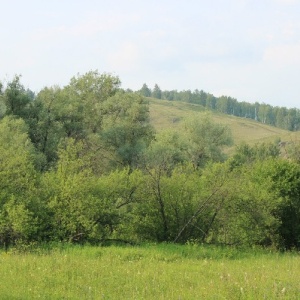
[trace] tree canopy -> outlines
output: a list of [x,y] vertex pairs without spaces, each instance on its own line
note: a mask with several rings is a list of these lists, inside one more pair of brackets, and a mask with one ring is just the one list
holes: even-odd
[[[72,77],[69,84],[63,87],[46,87],[35,95],[21,84],[19,75],[5,86],[0,85],[0,246],[5,247],[25,245],[32,243],[59,241],[73,243],[91,243],[98,244],[108,239],[114,239],[135,242],[145,241],[185,243],[189,241],[204,243],[271,246],[280,249],[300,249],[300,182],[299,145],[290,143],[283,154],[278,142],[249,145],[245,143],[238,146],[232,155],[226,156],[226,148],[234,143],[229,127],[215,122],[208,113],[200,113],[185,120],[178,128],[156,132],[150,123],[149,104],[145,98],[149,95],[146,84],[140,92],[125,91],[120,88],[120,78],[108,74],[92,71]],[[190,101],[198,101],[220,112],[236,114],[239,109],[235,101],[225,97],[218,100],[202,91],[181,93]],[[271,117],[269,106],[255,108],[254,114],[266,122]],[[254,109],[244,104],[244,112],[250,113]],[[174,100],[175,92],[171,92],[167,95]],[[279,109],[277,114],[291,114]],[[160,91],[157,85],[151,93]]]

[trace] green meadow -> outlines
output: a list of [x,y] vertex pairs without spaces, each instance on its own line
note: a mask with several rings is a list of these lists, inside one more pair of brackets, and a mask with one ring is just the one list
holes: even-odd
[[300,299],[300,257],[298,253],[289,252],[282,253],[259,249],[242,249],[227,247],[207,246],[195,245],[151,244],[138,246],[111,246],[107,247],[83,246],[57,246],[50,250],[42,249],[22,253],[11,250],[7,252],[1,252],[0,257],[1,266],[0,271],[1,280],[0,299]]

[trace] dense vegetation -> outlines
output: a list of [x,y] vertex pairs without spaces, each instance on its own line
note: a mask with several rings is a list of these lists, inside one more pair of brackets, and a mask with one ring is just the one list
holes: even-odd
[[246,144],[240,145],[232,157],[226,158],[223,148],[232,144],[232,137],[228,127],[213,122],[209,115],[204,113],[183,122],[181,129],[156,132],[149,122],[149,108],[146,99],[139,94],[122,91],[118,77],[92,71],[85,74],[74,76],[66,87],[46,87],[36,95],[23,87],[18,76],[0,90],[0,244],[7,248],[12,245],[22,246],[34,243],[60,241],[97,244],[109,240],[122,240],[130,243],[144,241],[187,243],[192,242],[234,245],[255,245],[270,246],[280,249],[300,249],[300,176],[299,149],[294,145],[287,147],[283,158],[278,143],[250,146]]
[[241,102],[234,98],[226,96],[216,97],[213,94],[207,93],[202,90],[197,90],[193,91],[189,90],[179,91],[175,90],[167,91],[169,90],[162,91],[158,85],[156,84],[152,90],[145,83],[138,92],[145,97],[150,97],[172,101],[180,101],[198,104],[211,111],[216,111],[222,113],[239,117],[249,118],[260,122],[266,124],[292,131],[296,131],[300,130],[299,123],[300,125],[300,110],[296,108],[277,107],[264,103],[250,103],[245,101]]

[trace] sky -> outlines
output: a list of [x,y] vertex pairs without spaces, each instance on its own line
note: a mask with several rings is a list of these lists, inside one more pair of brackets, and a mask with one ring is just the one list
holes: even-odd
[[217,96],[226,95],[241,101],[266,103],[275,106],[300,107],[300,0],[158,0],[117,0],[111,1],[105,0],[0,0],[0,81],[4,83],[12,79],[15,74],[22,74],[21,81],[25,87],[37,92],[47,86],[58,85],[62,86],[67,85],[73,76],[94,70],[119,76],[123,88],[139,90],[145,82],[151,89],[157,83],[162,90],[203,90]]

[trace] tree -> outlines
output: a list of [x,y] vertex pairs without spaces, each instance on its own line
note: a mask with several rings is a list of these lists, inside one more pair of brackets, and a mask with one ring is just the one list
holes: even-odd
[[228,97],[224,96],[220,96],[222,97],[217,98],[216,105],[216,110],[222,113],[227,114],[228,112],[229,107],[228,106]]
[[240,166],[244,164],[249,164],[254,163],[258,161],[262,161],[274,157],[272,158],[279,157],[280,155],[280,149],[278,141],[274,141],[273,143],[269,143],[255,144],[254,146],[250,146],[250,145],[244,142],[239,145],[236,147],[234,155],[230,158],[230,163],[233,167]]
[[107,74],[99,74],[98,71],[91,71],[83,75],[79,75],[71,79],[70,84],[62,88],[56,87],[46,88],[40,91],[35,99],[31,104],[28,116],[25,120],[29,126],[29,134],[32,141],[36,148],[41,154],[41,162],[43,155],[45,162],[40,164],[42,170],[49,168],[58,159],[57,152],[58,146],[61,140],[66,137],[73,138],[76,140],[95,140],[93,136],[99,134],[102,129],[102,123],[104,114],[103,105],[105,101],[116,93],[119,88],[120,82],[118,78]]
[[237,106],[237,100],[233,98],[229,97],[228,98],[228,108],[227,113],[231,115],[238,115],[236,114]]
[[279,225],[276,232],[278,235],[277,244],[276,246],[282,249],[300,249],[300,171],[299,164],[281,159],[266,161],[261,172],[264,177],[270,180],[269,193],[275,193],[278,205],[273,209],[272,213],[279,221]]
[[39,199],[35,197],[36,193],[36,179],[37,175],[34,168],[35,155],[33,147],[27,135],[27,127],[22,119],[16,119],[11,116],[7,116],[0,121],[0,163],[1,167],[0,172],[0,243],[6,247],[12,244],[27,242],[34,238],[37,234],[39,209],[40,209]]
[[154,98],[161,99],[162,95],[162,92],[160,88],[157,84],[155,84],[154,89],[153,88],[151,96]]
[[119,89],[121,83],[119,78],[115,76],[108,74],[101,74],[97,71],[90,71],[83,75],[79,75],[71,79],[70,84],[66,88],[70,94],[71,99],[77,102],[82,108],[82,113],[84,117],[84,126],[85,130],[89,133],[95,133],[101,131],[102,119],[103,115],[102,106],[105,101],[109,98],[116,94]]
[[152,169],[159,173],[166,174],[171,174],[172,170],[178,165],[186,163],[189,159],[188,152],[189,145],[187,140],[178,131],[172,130],[165,130],[156,134],[150,145],[144,154],[143,163],[144,167],[148,170]]
[[[202,89],[201,91],[195,90],[192,97],[194,99],[193,102],[197,103],[205,107],[206,105],[207,107],[207,102],[206,102],[209,95],[210,94],[205,93]],[[197,101],[194,101],[196,100],[197,98]]]
[[300,204],[299,200],[300,190],[300,170],[297,164],[281,158],[269,156],[263,159],[256,159],[250,164],[245,164],[234,169],[233,173],[236,174],[235,187],[231,189],[233,192],[226,203],[228,205],[225,210],[221,228],[226,226],[226,240],[239,241],[239,243],[257,244],[265,246],[273,246],[279,249],[300,249],[299,239],[300,235]]
[[4,117],[6,112],[6,106],[5,104],[3,95],[0,93],[0,119]]
[[22,117],[26,117],[28,106],[28,105],[32,99],[29,93],[26,92],[24,87],[21,83],[20,80],[21,76],[20,75],[16,75],[11,82],[8,83],[3,96],[4,102],[6,106],[6,114],[10,116],[10,114]]
[[107,235],[105,224],[101,224],[101,217],[105,212],[105,203],[97,192],[97,182],[91,171],[89,158],[84,155],[82,142],[77,142],[73,139],[67,139],[60,144],[59,153],[59,159],[56,168],[49,171],[44,174],[41,181],[40,197],[46,204],[46,214],[45,221],[47,224],[44,234],[53,240],[57,240],[71,242],[81,242],[96,239],[100,239]]
[[145,97],[151,97],[151,91],[148,87],[146,83],[144,83],[142,87],[139,92],[140,92],[141,95]]
[[240,116],[243,117],[257,120],[256,115],[256,110],[255,105],[251,104],[247,102],[240,102]]
[[64,125],[61,121],[59,115],[62,115],[68,105],[64,106],[60,96],[62,90],[56,86],[51,88],[45,88],[39,92],[34,102],[31,104],[28,116],[25,120],[29,128],[29,136],[33,144],[40,155],[40,161],[39,166],[40,170],[46,170],[55,163],[58,157],[57,154],[57,149],[61,138],[66,136]]
[[188,139],[190,145],[188,149],[190,159],[193,163],[195,167],[199,167],[204,165],[209,161],[222,161],[226,158],[222,151],[224,146],[230,146],[232,143],[232,137],[229,127],[219,124],[213,122],[208,115],[203,114],[200,118],[191,118],[185,122],[184,132]]
[[[169,175],[163,172],[159,172],[158,168],[152,169],[148,169],[145,175],[144,182],[139,194],[140,201],[133,208],[133,216],[132,220],[133,224],[132,229],[142,240],[159,241],[173,241],[176,235],[185,222],[192,214],[194,207],[194,196],[199,189],[199,181],[198,174],[191,172],[190,166],[177,166]],[[189,228],[181,238],[180,241],[185,241],[189,238],[193,238],[194,228]]]
[[272,124],[272,107],[269,105],[262,103],[264,104],[260,104],[259,107],[257,114],[258,118],[259,121],[265,124]]
[[7,116],[0,121],[0,163],[1,167],[0,174],[0,185],[1,187],[0,196],[3,202],[5,198],[12,194],[22,196],[24,191],[26,191],[31,178],[34,177],[34,173],[33,163],[35,158],[34,155],[34,149],[31,144],[27,134],[27,129],[26,125],[22,119],[15,119],[11,116]]
[[206,107],[210,110],[214,110],[216,107],[216,103],[217,99],[212,95],[211,94],[207,94],[206,103]]
[[191,239],[203,242],[210,242],[215,234],[216,228],[218,228],[215,224],[222,209],[224,209],[224,203],[228,196],[229,190],[231,179],[230,173],[227,165],[218,163],[208,164],[200,174],[195,173],[193,174],[198,175],[195,183],[197,187],[192,196],[192,201],[188,204],[191,206],[191,210],[177,231],[173,241],[176,242],[181,241],[185,242]]
[[177,91],[173,90],[171,91],[163,91],[162,94],[162,99],[165,99],[171,101],[175,100],[175,96],[177,93]]
[[189,103],[190,102],[192,102],[192,92],[189,90],[183,90],[185,91],[181,91],[180,94],[181,101]]
[[292,108],[288,110],[289,122],[289,130],[296,131],[300,129],[299,127],[300,119],[300,110],[295,108]]
[[282,128],[286,129],[286,125],[285,122],[287,113],[287,109],[283,107],[276,107],[275,111],[276,115],[276,126]]
[[128,168],[114,170],[106,175],[99,177],[97,181],[97,191],[102,200],[105,205],[105,210],[102,210],[101,217],[101,224],[107,226],[109,229],[109,235],[106,237],[120,240],[131,241],[141,240],[141,236],[139,233],[139,227],[140,223],[136,223],[136,219],[140,217],[138,214],[139,209],[138,209],[145,199],[145,187],[147,179],[141,171],[137,169],[130,172]]
[[[167,208],[168,204],[163,191],[164,182],[168,177],[172,175],[173,170],[179,165],[184,164],[187,160],[187,149],[188,145],[186,140],[182,138],[178,132],[169,130],[158,133],[144,153],[142,162],[143,169],[148,177],[145,186],[146,192],[145,197],[149,198],[139,209],[138,215],[142,216],[147,215],[148,224],[140,225],[143,229],[139,230],[142,234],[160,241],[165,241],[170,239],[169,217]],[[155,228],[155,233],[151,231]],[[145,231],[149,230],[148,235]]]
[[[148,177],[146,187],[148,200],[146,204],[141,207],[140,215],[145,216],[147,210],[147,222],[141,226],[145,231],[149,230],[149,236],[160,241],[172,240],[179,241],[185,241],[190,238],[203,237],[203,232],[208,232],[210,227],[210,223],[215,212],[213,207],[218,202],[217,198],[211,198],[215,191],[204,193],[207,189],[200,185],[201,178],[199,178],[198,169],[199,166],[203,167],[210,161],[219,160],[221,155],[221,148],[224,142],[230,137],[224,129],[216,124],[211,123],[209,119],[205,117],[200,124],[196,119],[185,127],[184,133],[177,131],[165,131],[158,134],[145,153],[144,162],[144,169]],[[195,200],[195,194],[199,193],[199,189],[203,189],[203,194],[200,200]],[[203,204],[206,208],[209,202],[210,209],[203,211],[202,208]],[[195,188],[193,179],[197,181],[196,187],[196,191],[192,192]],[[203,155],[198,156],[199,151],[203,151]],[[194,164],[193,172],[190,164],[191,162]],[[186,195],[179,199],[179,195]],[[200,227],[204,231],[199,233]],[[215,138],[219,142],[214,142]],[[186,191],[183,185],[188,189]]]
[[136,94],[118,93],[107,100],[103,106],[103,129],[100,134],[101,140],[106,148],[115,154],[116,161],[123,166],[128,166],[131,170],[137,166],[139,157],[143,150],[147,148],[153,137],[153,129],[149,121],[149,110],[148,103],[140,96]]

